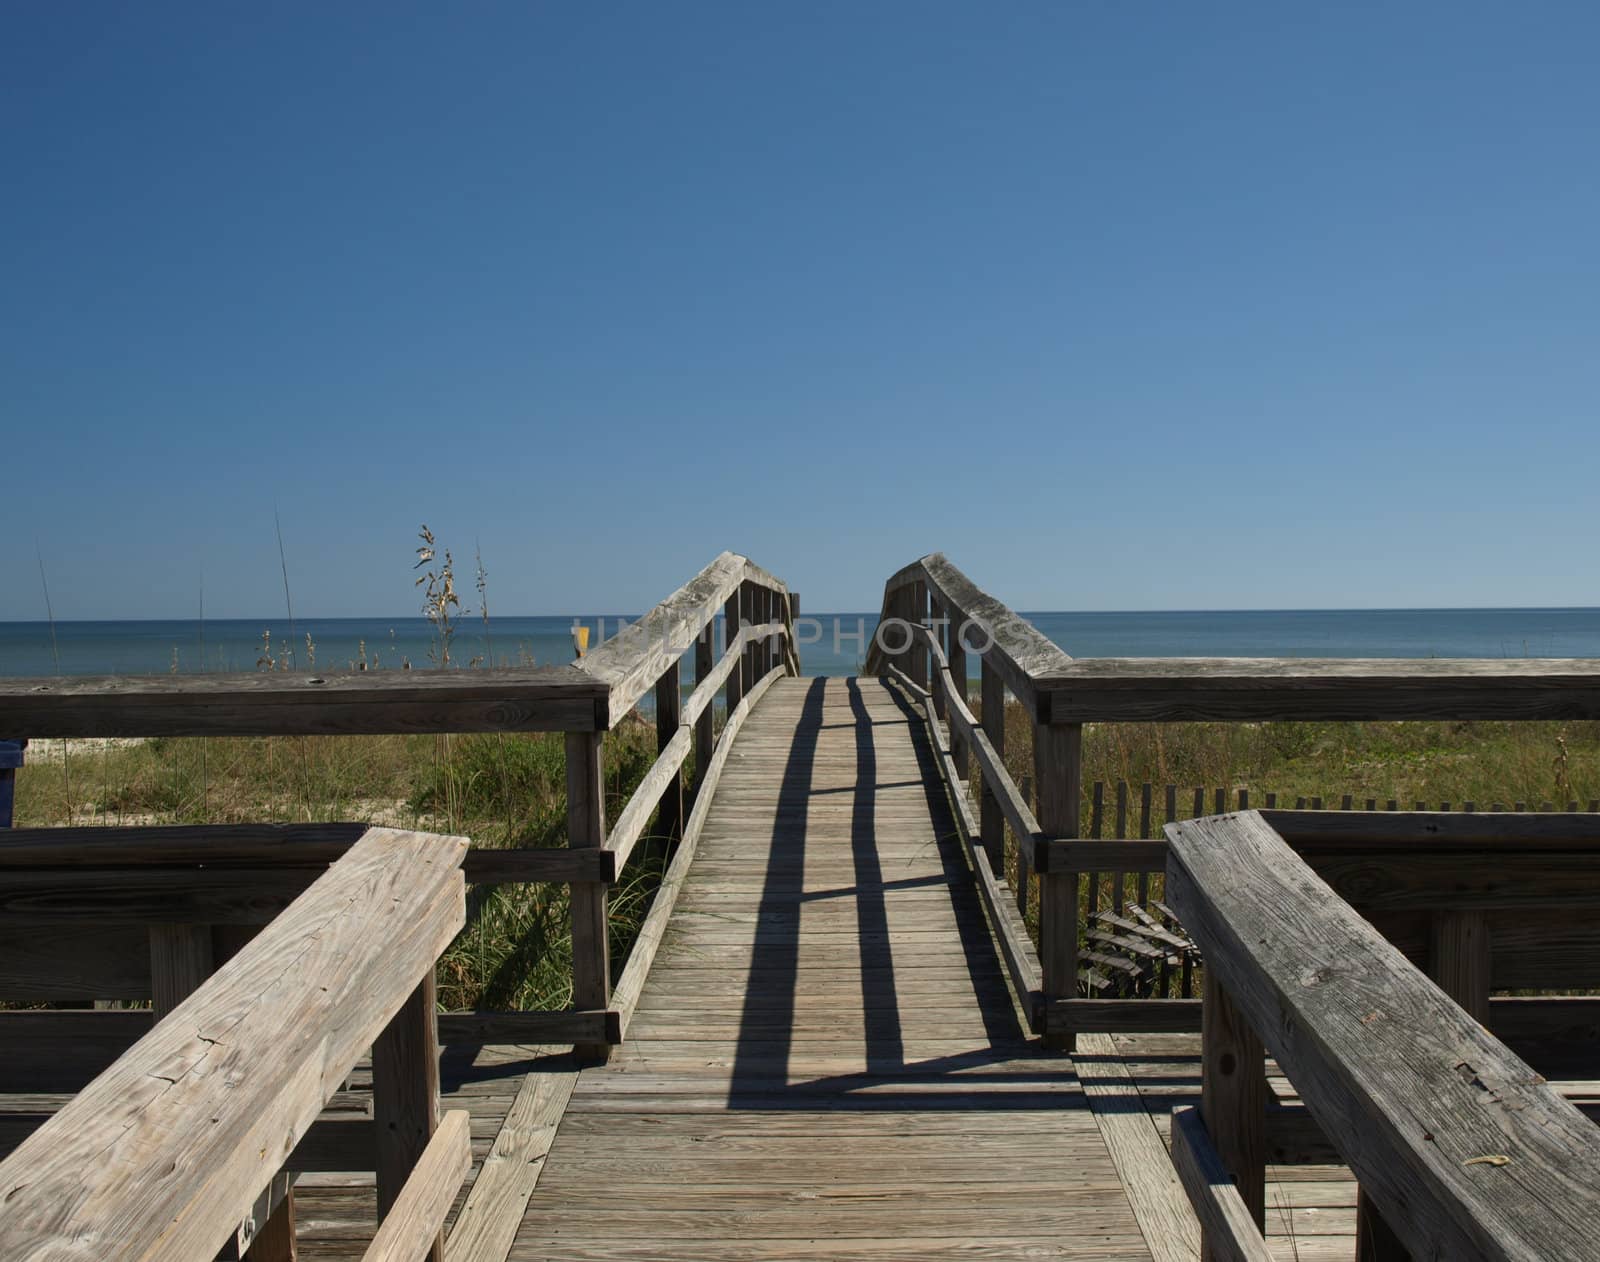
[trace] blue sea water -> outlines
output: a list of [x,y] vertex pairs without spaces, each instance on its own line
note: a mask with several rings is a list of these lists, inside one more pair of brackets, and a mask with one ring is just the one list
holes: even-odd
[[[1600,657],[1600,608],[1519,609],[1100,612],[1039,612],[1026,615],[1040,631],[1073,656],[1477,657]],[[362,656],[377,669],[430,667],[431,629],[423,618],[296,619],[292,636],[286,618],[215,621],[73,621],[47,622],[0,622],[0,676],[189,673],[255,669],[264,652],[263,634],[270,632],[271,654],[297,668],[350,669]],[[590,627],[591,645],[616,632],[618,617],[495,617],[486,636],[481,623],[465,623],[452,644],[452,662],[466,667],[476,658],[499,665],[567,663],[573,659],[572,630],[575,620]],[[796,631],[806,674],[841,675],[857,672],[878,621],[875,614],[823,614],[803,618]]]

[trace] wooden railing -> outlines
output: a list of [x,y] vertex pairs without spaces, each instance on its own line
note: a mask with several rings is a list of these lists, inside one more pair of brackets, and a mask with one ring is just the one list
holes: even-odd
[[[574,1043],[585,1058],[602,1057],[620,1041],[694,845],[727,750],[751,707],[775,676],[800,670],[793,631],[794,601],[783,583],[742,556],[724,552],[687,584],[575,665],[477,670],[246,674],[124,678],[0,679],[0,731],[29,737],[206,736],[564,731],[565,735],[569,848],[472,848],[464,861],[465,876],[473,883],[565,882],[571,886],[574,1004],[563,1012],[466,1012],[442,1014],[439,1033],[445,1042]],[[654,817],[654,834],[677,842],[676,856],[612,997],[608,939],[609,892]],[[601,774],[604,735],[653,693],[659,756],[608,831]],[[333,824],[281,830],[251,824],[233,838],[240,843],[338,847],[359,836],[363,826]],[[151,835],[94,829],[100,845],[149,844]],[[695,813],[685,815],[684,766],[692,749],[696,760]],[[680,659],[692,648],[696,683],[687,700],[681,696]],[[726,693],[727,720],[718,738],[713,705],[719,688]],[[719,612],[727,630],[720,658],[713,642]]]
[[[333,850],[325,839],[235,831],[236,847],[214,830],[163,830],[142,849],[73,830],[29,830],[0,837],[0,925],[5,995],[41,1001],[105,996],[152,1000],[151,1010],[0,1011],[8,1048],[4,1072],[10,1092],[60,1090],[85,1072],[96,1075],[50,1117],[8,1116],[10,1154],[0,1165],[0,1255],[9,1259],[140,1258],[293,1257],[292,1177],[307,1169],[373,1170],[382,1224],[367,1259],[437,1258],[445,1214],[471,1163],[466,1114],[440,1116],[433,965],[464,923],[463,838],[374,828]],[[370,1047],[373,1115],[318,1116]]]
[[[1079,880],[1105,873],[1118,883],[1144,870],[1165,852],[1141,851],[1138,843],[1085,838],[1083,823],[1082,739],[1085,722],[1473,719],[1567,719],[1600,717],[1600,659],[1073,659],[1020,616],[980,588],[937,552],[907,566],[886,582],[880,625],[864,665],[867,673],[898,677],[926,700],[932,725],[950,722],[950,750],[946,763],[954,800],[964,801],[971,762],[979,765],[979,836],[988,864],[986,898],[1001,904],[1009,828],[1016,881],[1007,895],[1019,907],[1030,907],[1038,879],[1039,947],[1035,957],[1026,937],[1004,946],[1022,962],[1011,974],[1036,1030],[1067,1049],[1078,1032],[1199,1029],[1198,1004],[1187,1000],[1079,998],[1079,960],[1085,927],[1080,916]],[[1004,705],[1008,694],[1020,701],[1033,727],[1033,801],[1004,770]],[[978,723],[968,708],[968,661],[979,657],[982,718]],[[1036,960],[1038,985],[1026,988]]]
[[[1564,1061],[1589,1077],[1599,1045],[1600,998],[1490,998],[1490,989],[1600,985],[1600,934],[1593,925],[1600,895],[1600,825],[1588,815],[1330,815],[1246,812],[1168,825],[1167,894],[1206,956],[1200,1107],[1174,1113],[1172,1157],[1201,1223],[1208,1258],[1265,1260],[1265,1164],[1341,1161],[1359,1178],[1357,1257],[1572,1259],[1595,1257],[1594,1224],[1600,1220],[1600,1132],[1549,1076]],[[1284,1104],[1268,1083],[1267,1052],[1301,1102]],[[1592,1081],[1572,1087],[1594,1105]]]

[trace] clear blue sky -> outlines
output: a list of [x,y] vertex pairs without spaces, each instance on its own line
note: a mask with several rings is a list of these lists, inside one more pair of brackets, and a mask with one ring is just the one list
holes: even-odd
[[1082,609],[1600,603],[1600,9],[1590,4],[1156,4],[136,5],[13,3],[0,8],[0,488],[6,520],[0,618],[41,618],[36,533],[59,617],[190,616],[203,572],[208,616],[256,616],[282,608],[272,510],[281,511],[297,613],[346,616],[414,611],[409,555],[422,520],[461,556],[481,539],[495,609],[509,614],[641,609],[728,546],[785,575],[813,610],[876,608],[884,576],[925,551],[943,550],[1016,607]]

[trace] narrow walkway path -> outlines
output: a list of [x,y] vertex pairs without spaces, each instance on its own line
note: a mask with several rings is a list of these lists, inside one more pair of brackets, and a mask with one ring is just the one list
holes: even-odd
[[902,1259],[907,1262],[980,1257],[1150,1258],[1069,1059],[1038,1054],[1025,1038],[956,841],[923,726],[878,679],[785,679],[770,689],[733,746],[698,853],[625,1043],[608,1066],[581,1073],[511,1253],[512,1259]]

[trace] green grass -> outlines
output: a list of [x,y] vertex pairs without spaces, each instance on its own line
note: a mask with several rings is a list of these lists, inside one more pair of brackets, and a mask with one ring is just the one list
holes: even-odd
[[[564,741],[558,733],[534,735],[159,739],[133,744],[88,741],[35,743],[17,783],[17,825],[356,820],[466,834],[479,846],[562,846],[566,844]],[[1091,725],[1085,733],[1083,831],[1090,829],[1089,787],[1105,782],[1106,836],[1113,832],[1116,781],[1129,784],[1130,832],[1137,832],[1139,785],[1155,784],[1152,832],[1164,822],[1164,785],[1177,784],[1180,817],[1191,814],[1194,786],[1204,786],[1208,813],[1217,787],[1249,790],[1254,805],[1275,791],[1282,806],[1319,795],[1332,807],[1347,793],[1357,800],[1494,805],[1588,802],[1600,795],[1600,723],[1424,723]],[[440,996],[448,1008],[560,1008],[570,1002],[570,919],[565,885],[474,887],[468,926],[441,960]],[[604,761],[608,818],[614,818],[656,756],[654,726],[634,718],[606,736]],[[642,846],[612,895],[612,959],[620,968],[660,878],[659,847]],[[1007,711],[1006,763],[1018,785],[1033,781],[1031,729],[1020,706]]]
[[[565,846],[565,743],[560,733],[518,735],[159,739],[134,744],[88,741],[34,743],[16,784],[16,826],[354,820],[468,835],[477,846]],[[568,895],[565,885],[521,884],[470,888],[468,925],[439,963],[440,1001],[449,1009],[546,1009],[566,1007],[571,997],[571,949]],[[657,754],[654,726],[633,719],[607,735],[603,749],[608,816],[613,819]],[[623,962],[660,878],[659,847],[641,846],[611,896],[612,960]]]

